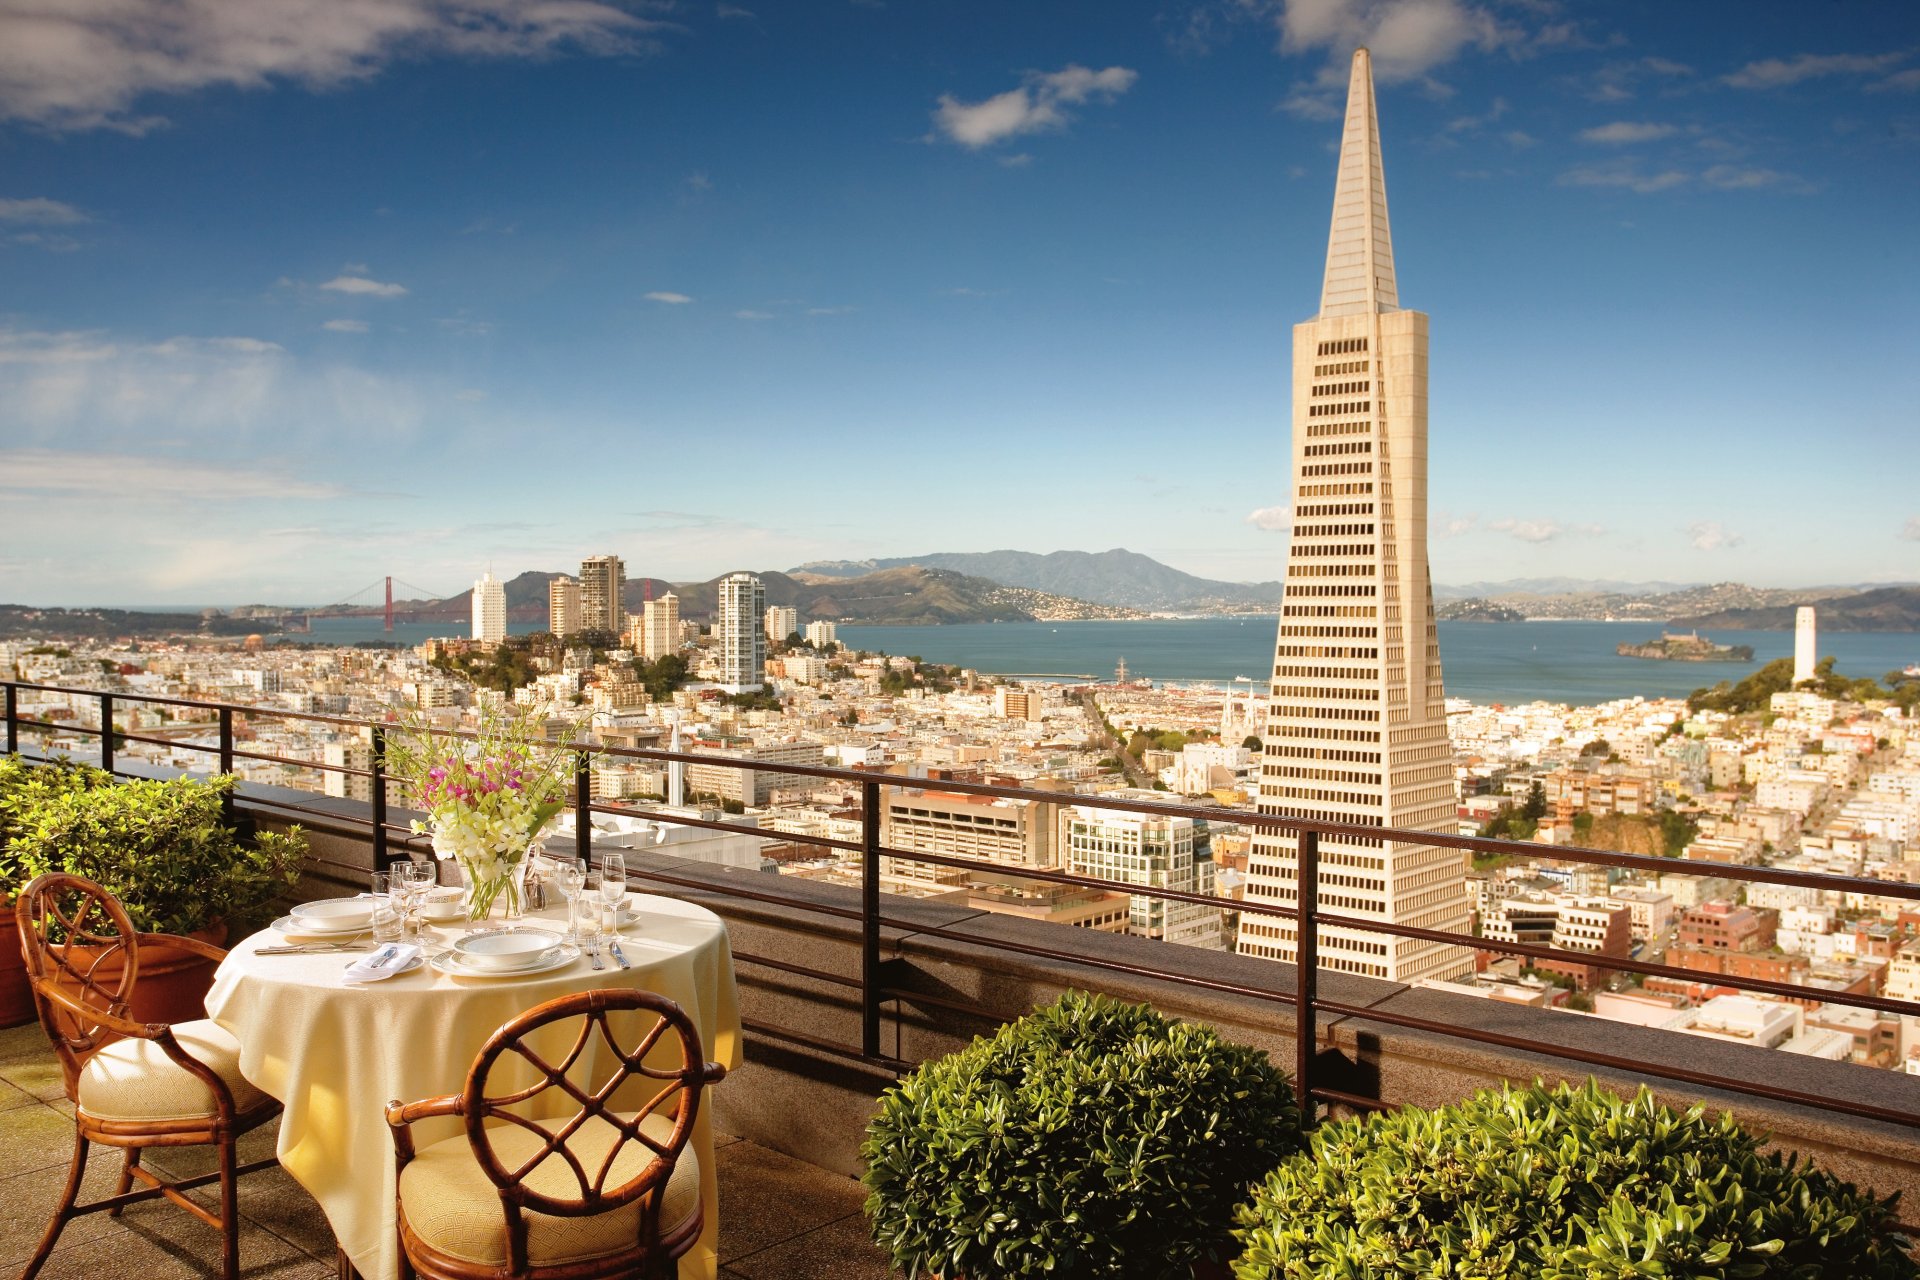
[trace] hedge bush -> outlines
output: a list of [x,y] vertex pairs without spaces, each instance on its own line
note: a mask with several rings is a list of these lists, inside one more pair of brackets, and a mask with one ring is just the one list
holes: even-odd
[[189,933],[220,921],[241,929],[255,923],[260,912],[276,895],[296,883],[307,844],[298,826],[285,834],[263,833],[243,842],[227,824],[223,801],[235,786],[232,776],[203,781],[185,777],[162,781],[140,780],[54,792],[21,809],[5,855],[22,880],[8,889],[14,893],[36,874],[59,870],[97,881],[119,898],[136,928],[143,932]]
[[116,780],[110,772],[88,765],[66,761],[35,762],[14,754],[0,755],[0,902],[9,902],[33,875],[12,850],[12,838],[34,809],[61,795],[113,785]]
[[909,1277],[985,1280],[1045,1275],[1057,1280],[1190,1278],[1195,1259],[1231,1257],[1233,1212],[1253,1184],[1300,1144],[1299,1115],[1290,1087],[1262,1052],[1223,1040],[1210,1028],[1171,1021],[1147,1008],[1071,991],[1057,1002],[910,1074],[884,1096],[863,1148],[873,1237]]
[[1488,1090],[1459,1105],[1429,1111],[1413,1108],[1324,1125],[1305,1150],[1275,1168],[1239,1216],[1245,1250],[1233,1267],[1238,1280],[1627,1280],[1891,1280],[1920,1274],[1891,1232],[1893,1201],[1877,1199],[1825,1173],[1770,1152],[1725,1114],[1710,1118],[1700,1106],[1681,1114],[1657,1103],[1645,1089],[1627,1101],[1589,1082],[1583,1087]]

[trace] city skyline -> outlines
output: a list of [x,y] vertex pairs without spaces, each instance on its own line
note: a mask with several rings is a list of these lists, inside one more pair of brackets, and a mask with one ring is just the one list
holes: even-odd
[[[608,548],[679,582],[806,561],[949,550],[1130,548],[1206,578],[1268,580],[1286,563],[1284,332],[1313,283],[1298,246],[1320,240],[1345,60],[1356,43],[1374,48],[1413,276],[1401,284],[1437,315],[1431,560],[1442,583],[1546,576],[1799,585],[1920,578],[1920,509],[1884,459],[1913,433],[1915,254],[1905,223],[1920,188],[1920,64],[1913,17],[1897,9],[1623,5],[1607,10],[1416,0],[957,9],[572,6],[561,20],[473,0],[407,0],[312,21],[265,0],[242,11],[128,5],[119,23],[0,10],[0,264],[9,297],[0,325],[0,600],[48,606],[330,600],[385,572],[438,587],[470,582],[485,562],[561,567]],[[1029,476],[1043,500],[1005,503],[989,496],[1009,471]]]

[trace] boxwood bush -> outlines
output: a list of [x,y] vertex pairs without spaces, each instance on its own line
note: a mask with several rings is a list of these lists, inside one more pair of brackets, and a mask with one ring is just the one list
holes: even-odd
[[224,774],[205,781],[184,777],[161,781],[136,780],[110,785],[56,786],[14,815],[5,864],[21,881],[8,889],[14,893],[36,874],[59,870],[95,880],[119,898],[136,928],[143,932],[188,933],[221,922],[242,931],[254,924],[274,897],[296,883],[308,843],[297,825],[284,834],[264,832],[244,841],[227,825],[223,802],[236,783]]
[[1627,1280],[1883,1280],[1920,1274],[1890,1229],[1893,1204],[1762,1147],[1726,1114],[1713,1118],[1697,1107],[1683,1114],[1657,1103],[1645,1089],[1628,1101],[1587,1082],[1586,1086],[1486,1091],[1459,1105],[1429,1111],[1412,1108],[1322,1126],[1302,1152],[1277,1166],[1239,1217],[1245,1250],[1234,1265],[1235,1280]]
[[1150,1009],[1071,991],[1056,1002],[907,1076],[884,1096],[863,1148],[873,1236],[908,1276],[1000,1280],[1005,1277],[1190,1279],[1196,1259],[1231,1257],[1233,1212],[1253,1184],[1300,1144],[1299,1113],[1287,1081],[1260,1051],[1223,1040],[1209,1028],[1167,1020]]

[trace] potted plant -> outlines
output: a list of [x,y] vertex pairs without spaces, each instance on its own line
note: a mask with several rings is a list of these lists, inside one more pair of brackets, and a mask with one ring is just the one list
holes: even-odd
[[1235,1280],[1353,1280],[1388,1275],[1409,1280],[1625,1280],[1630,1276],[1670,1280],[1909,1280],[1920,1272],[1892,1228],[1894,1205],[1777,1152],[1762,1152],[1763,1139],[1699,1106],[1680,1114],[1656,1102],[1646,1089],[1625,1100],[1589,1081],[1584,1086],[1487,1090],[1454,1107],[1403,1109],[1320,1126],[1305,1149],[1279,1163],[1241,1212]]
[[[185,777],[162,781],[141,780],[63,791],[23,810],[6,854],[24,880],[48,871],[64,871],[96,881],[118,897],[141,933],[185,934],[222,944],[230,927],[250,927],[270,900],[296,882],[307,841],[297,826],[285,834],[261,833],[244,842],[225,822],[224,802],[236,783],[231,776],[203,781]],[[156,943],[144,947],[131,1015],[137,1021],[176,1021],[204,1016],[203,1000],[212,978],[213,961]]]
[[1261,1051],[1224,1041],[1211,1028],[1168,1020],[1147,1007],[1071,991],[1057,1001],[946,1058],[927,1063],[885,1094],[862,1149],[873,1237],[909,1277],[979,1280],[1045,1276],[1052,1280],[1190,1280],[1196,1267],[1230,1256],[1233,1210],[1255,1183],[1301,1143],[1299,1115],[1289,1084]]
[[26,815],[36,806],[57,795],[114,784],[113,774],[91,766],[66,762],[33,762],[15,754],[0,756],[0,913],[4,913],[6,938],[0,940],[0,1029],[33,1021],[36,1015],[19,943],[12,926],[12,903],[20,890],[31,877],[11,849],[11,840]]

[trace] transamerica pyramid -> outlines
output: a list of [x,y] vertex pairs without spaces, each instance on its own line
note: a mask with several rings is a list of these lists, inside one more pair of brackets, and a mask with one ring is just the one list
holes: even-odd
[[[1418,832],[1454,832],[1457,804],[1427,557],[1428,316],[1399,306],[1370,57],[1362,48],[1353,61],[1319,314],[1293,329],[1293,523],[1262,755],[1259,812]],[[1325,911],[1466,935],[1470,921],[1463,852],[1407,840],[1327,838],[1321,842],[1318,904]],[[1321,967],[1398,981],[1460,977],[1472,969],[1467,947],[1325,926],[1318,935]],[[1262,833],[1253,842],[1246,892],[1249,898],[1292,907],[1297,897],[1296,840]],[[1289,962],[1295,959],[1294,921],[1245,912],[1238,951]]]

